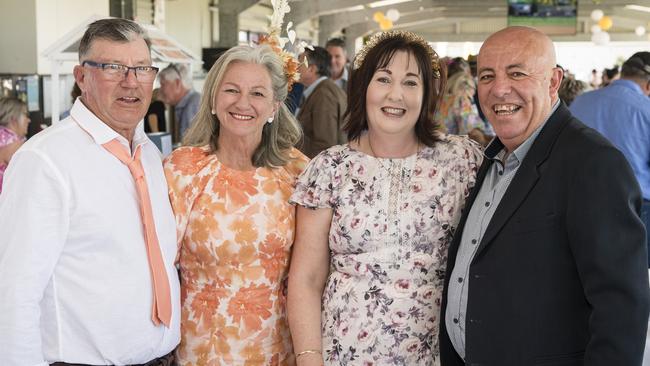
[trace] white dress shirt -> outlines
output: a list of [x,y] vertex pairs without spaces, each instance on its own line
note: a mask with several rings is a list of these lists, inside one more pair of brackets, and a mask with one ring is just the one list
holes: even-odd
[[[174,264],[177,248],[174,216],[170,204],[159,151],[147,137],[140,122],[130,147],[127,140],[105,125],[77,99],[69,117],[28,140],[13,157],[6,172],[3,190],[0,196],[0,366],[46,365],[57,361],[98,365],[112,364],[117,365],[144,363],[168,353],[176,347],[180,340],[179,282]],[[155,326],[152,320],[152,285],[135,183],[127,167],[100,145],[117,137],[130,151],[142,144],[141,157],[149,190],[157,233],[170,284],[172,309],[171,327]]]

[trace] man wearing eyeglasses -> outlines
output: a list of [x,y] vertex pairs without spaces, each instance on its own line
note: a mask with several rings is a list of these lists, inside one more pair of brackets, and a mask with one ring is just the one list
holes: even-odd
[[123,19],[101,19],[89,25],[79,45],[79,65],[74,68],[75,79],[83,94],[74,104],[69,117],[33,137],[14,156],[5,176],[4,190],[0,196],[0,330],[0,365],[170,365],[173,361],[172,352],[179,342],[179,283],[174,265],[177,249],[174,218],[170,205],[159,152],[144,133],[142,121],[150,103],[153,83],[158,70],[152,66],[148,41],[144,30],[134,22]]
[[199,108],[201,98],[200,94],[192,88],[192,81],[189,68],[184,65],[172,63],[161,71],[159,76],[160,86],[160,99],[165,103],[174,107],[174,112],[180,139],[184,136]]

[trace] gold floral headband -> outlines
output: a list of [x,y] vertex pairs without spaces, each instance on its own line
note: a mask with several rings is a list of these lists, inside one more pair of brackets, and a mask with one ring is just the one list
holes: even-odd
[[[258,42],[259,45],[266,44],[270,46],[275,53],[279,55],[283,62],[285,75],[288,83],[288,90],[291,91],[293,84],[299,80],[300,76],[298,69],[300,65],[295,55],[283,49],[287,42],[294,44],[296,32],[291,29],[294,23],[290,22],[286,26],[287,37],[281,37],[282,27],[285,14],[290,13],[290,7],[287,0],[271,0],[273,11],[271,18],[271,23],[269,27],[268,35],[261,36]],[[302,41],[299,44],[294,46],[298,53],[302,53],[305,48],[312,48]]]
[[406,31],[395,30],[391,31],[377,33],[371,37],[354,59],[353,69],[355,70],[361,67],[369,51],[383,41],[392,38],[402,38],[409,42],[413,42],[421,45],[427,52],[431,60],[431,64],[434,78],[439,79],[440,77],[440,65],[439,58],[437,54],[424,38],[412,32]]

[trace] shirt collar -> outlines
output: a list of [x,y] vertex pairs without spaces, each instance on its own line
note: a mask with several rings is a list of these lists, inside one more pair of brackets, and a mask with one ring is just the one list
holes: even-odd
[[619,79],[614,81],[609,85],[616,85],[627,88],[631,89],[640,94],[644,94],[640,86],[635,82],[631,80],[623,79]]
[[[559,97],[553,106],[552,109],[542,124],[518,147],[513,151],[512,155],[520,162],[522,162],[539,134],[550,118],[556,111],[560,104]],[[486,148],[484,154],[487,159],[495,160],[496,159],[503,162],[503,158],[505,155],[505,149],[503,144],[497,136]]]
[[342,75],[340,79],[347,81],[348,79],[349,74],[347,65],[344,67]]
[[130,149],[148,142],[148,138],[144,132],[143,121],[140,121],[136,127],[131,148],[127,139],[115,131],[102,121],[91,111],[84,105],[80,98],[77,98],[71,109],[70,114],[72,118],[84,131],[88,133],[91,137],[98,145],[102,145],[114,139],[116,139],[126,147]]
[[305,100],[307,99],[317,86],[319,84],[324,80],[328,78],[326,76],[322,76],[319,78],[313,83],[303,91],[303,95]]

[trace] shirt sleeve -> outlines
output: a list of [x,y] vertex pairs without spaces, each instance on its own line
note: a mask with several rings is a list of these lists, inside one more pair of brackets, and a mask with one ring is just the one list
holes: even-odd
[[637,365],[641,363],[645,341],[648,321],[649,297],[646,246],[644,228],[638,214],[641,203],[640,189],[623,155],[612,147],[601,147],[587,157],[573,180],[567,212],[567,233],[579,276],[582,282],[586,298],[592,310],[589,319],[590,335],[584,358],[585,365]]
[[325,150],[318,155],[310,162],[302,173],[298,178],[295,189],[290,199],[290,202],[304,207],[313,209],[320,208],[333,208],[335,205],[333,192],[334,186],[333,177],[335,176],[334,171],[336,166],[330,154],[330,150]]
[[62,176],[48,157],[40,152],[29,150],[23,150],[14,155],[5,176],[5,181],[0,200],[0,291],[2,298],[0,306],[0,365],[46,365],[42,352],[40,322],[40,302],[47,286],[52,278],[55,266],[63,249],[69,226],[68,195]]

